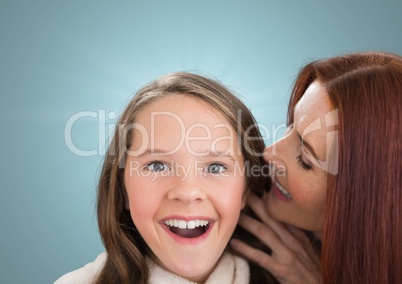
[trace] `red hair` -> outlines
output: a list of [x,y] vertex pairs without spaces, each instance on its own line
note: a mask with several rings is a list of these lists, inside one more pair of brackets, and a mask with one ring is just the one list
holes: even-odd
[[317,79],[325,88],[334,108],[338,110],[339,121],[338,128],[338,174],[329,177],[322,249],[322,277],[324,283],[402,283],[402,123],[402,57],[393,54],[369,52],[353,54],[316,61],[305,66],[300,72],[293,89],[288,111],[288,124],[292,123],[295,106],[309,85]]

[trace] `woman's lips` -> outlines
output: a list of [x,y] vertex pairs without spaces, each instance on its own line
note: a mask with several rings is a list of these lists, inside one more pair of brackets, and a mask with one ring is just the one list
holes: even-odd
[[292,197],[288,191],[273,177],[272,178],[273,190],[275,194],[279,197],[283,197],[280,199],[288,201],[292,200]]

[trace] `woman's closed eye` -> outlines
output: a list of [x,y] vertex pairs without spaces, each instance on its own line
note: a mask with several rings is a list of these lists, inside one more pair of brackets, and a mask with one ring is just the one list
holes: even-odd
[[209,164],[205,167],[204,172],[213,174],[217,174],[225,172],[229,170],[229,168],[225,165],[221,163],[212,163],[210,164]]
[[311,170],[312,168],[312,166],[307,163],[303,160],[302,155],[300,155],[296,157],[297,163],[302,169],[307,170]]
[[154,172],[160,172],[170,170],[170,167],[168,165],[161,161],[153,161],[149,163],[144,167],[147,169]]

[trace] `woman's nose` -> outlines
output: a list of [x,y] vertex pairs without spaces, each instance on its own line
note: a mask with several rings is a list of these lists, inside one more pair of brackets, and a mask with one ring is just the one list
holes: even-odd
[[284,133],[282,138],[279,139],[275,142],[269,146],[264,149],[264,158],[267,163],[271,163],[269,162],[278,159],[280,159],[285,156],[286,152],[283,152],[283,149],[285,149],[289,147],[289,140],[291,136],[291,134],[293,130],[293,124],[289,126],[288,126]]
[[269,146],[264,149],[264,159],[270,166],[270,174],[272,175],[276,175],[280,172],[285,176],[286,176],[287,166],[286,168],[287,155],[286,148],[283,144],[287,141],[284,141],[285,138],[283,138]]
[[281,150],[284,138],[282,138],[277,141],[269,146],[267,146],[264,150],[263,156],[266,162],[269,163],[271,162],[269,161],[275,160],[281,157]]

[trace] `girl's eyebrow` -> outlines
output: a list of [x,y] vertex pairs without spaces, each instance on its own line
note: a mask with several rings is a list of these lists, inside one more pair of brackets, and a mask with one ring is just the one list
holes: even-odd
[[142,153],[138,155],[135,156],[138,158],[149,155],[152,156],[168,156],[166,155],[170,154],[171,150],[152,149],[147,149]]
[[[138,158],[140,158],[144,156],[168,156],[172,154],[171,151],[172,150],[152,149],[147,149],[142,153],[138,155],[135,156]],[[217,157],[221,157],[226,158],[233,161],[236,161],[235,157],[226,151],[227,152],[213,151],[204,151],[209,153],[206,155],[201,155],[201,157],[212,157],[216,158]]]
[[227,152],[229,151],[223,152],[216,151],[212,151],[207,155],[205,156],[210,157],[221,157],[226,158],[233,161],[236,161],[235,157],[229,153]]
[[305,139],[302,139],[301,135],[296,131],[298,137],[302,146],[305,146],[314,157],[317,160],[319,160],[318,157],[313,148]]

